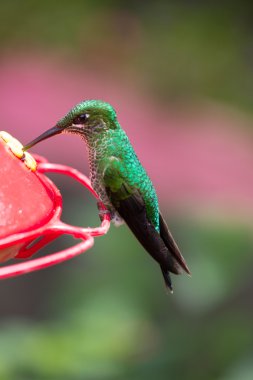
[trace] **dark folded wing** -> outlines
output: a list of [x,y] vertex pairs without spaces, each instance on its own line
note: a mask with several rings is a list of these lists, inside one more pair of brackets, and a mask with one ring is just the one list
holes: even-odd
[[117,202],[113,202],[113,198],[111,193],[112,202],[117,211],[124,220],[135,236],[146,250],[160,265],[166,285],[172,290],[172,286],[169,272],[176,274],[182,273],[181,262],[176,255],[176,259],[173,251],[171,252],[169,248],[174,247],[172,244],[167,248],[166,243],[162,238],[153,225],[148,219],[145,204],[142,197],[138,191],[136,191],[125,199],[117,200]]
[[167,260],[167,248],[164,243],[159,234],[154,227],[148,220],[145,205],[143,200],[141,196],[138,191],[136,191],[126,199],[118,201],[116,207],[117,207],[117,211],[126,223],[143,246],[150,254],[159,264],[166,264]]
[[168,230],[166,225],[161,216],[160,217],[160,222],[162,225],[162,237],[148,218],[145,203],[139,191],[131,186],[128,185],[128,178],[126,178],[122,169],[122,162],[112,156],[109,163],[103,171],[105,188],[108,196],[113,206],[126,223],[131,230],[142,245],[153,258],[159,263],[167,286],[172,289],[169,273],[170,272],[177,274],[182,273],[182,268],[188,272],[188,269],[173,239]]

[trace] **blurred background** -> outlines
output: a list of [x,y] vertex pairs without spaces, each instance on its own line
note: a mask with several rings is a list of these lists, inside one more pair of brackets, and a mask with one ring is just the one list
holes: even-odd
[[[100,99],[110,102],[117,110],[119,121],[129,136],[140,158],[156,186],[162,211],[192,271],[192,277],[183,276],[173,277],[174,296],[167,295],[158,267],[138,244],[126,227],[116,228],[112,226],[107,236],[96,239],[94,247],[82,256],[50,269],[0,283],[0,380],[79,380],[172,379],[248,380],[253,378],[253,281],[252,277],[253,261],[252,219],[253,213],[253,50],[252,3],[245,1],[224,2],[220,1],[86,1],[77,0],[67,1],[1,0],[0,5],[0,130],[6,130],[25,143],[50,127],[76,103],[84,99]],[[94,226],[99,224],[96,205],[90,195],[72,181],[53,176],[64,197],[63,220],[77,225]],[[84,144],[74,136],[58,136],[35,147],[33,151],[43,155],[53,162],[68,164],[88,174],[87,156]],[[40,253],[51,253],[74,242],[63,239]]]

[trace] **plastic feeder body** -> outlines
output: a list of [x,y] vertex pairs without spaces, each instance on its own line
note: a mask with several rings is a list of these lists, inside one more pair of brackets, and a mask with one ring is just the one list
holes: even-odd
[[90,248],[94,242],[94,236],[99,236],[104,234],[108,231],[110,224],[109,214],[104,206],[100,204],[102,220],[101,225],[95,228],[84,228],[72,226],[61,222],[60,218],[62,211],[62,198],[60,192],[53,183],[44,173],[51,172],[63,174],[71,177],[79,182],[89,190],[94,197],[99,198],[92,188],[89,180],[86,176],[74,169],[67,166],[48,163],[44,158],[37,156],[33,157],[28,153],[23,153],[21,144],[6,132],[0,132],[0,263],[12,258],[27,258],[31,256],[48,243],[63,234],[69,234],[82,240],[77,245],[60,252],[47,256],[12,265],[0,267],[0,279],[15,276],[59,263],[80,254]]

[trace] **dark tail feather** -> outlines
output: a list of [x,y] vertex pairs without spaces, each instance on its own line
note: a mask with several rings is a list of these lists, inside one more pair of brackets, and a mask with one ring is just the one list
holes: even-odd
[[166,287],[170,290],[171,293],[173,293],[173,290],[171,278],[168,270],[162,268],[162,265],[161,267],[160,265],[161,269],[164,279]]
[[189,269],[171,233],[169,230],[167,225],[160,212],[160,219],[159,217],[160,227],[160,235],[168,249],[170,257],[168,257],[169,265],[169,269],[172,273],[177,274],[181,274],[184,270],[187,274],[191,274]]
[[140,193],[137,191],[127,198],[116,203],[116,209],[142,245],[147,251],[160,265],[166,286],[171,292],[173,291],[172,284],[169,272],[176,274],[180,274],[184,271],[188,273],[190,272],[164,220],[160,213],[160,235],[154,226],[148,219],[144,201]]

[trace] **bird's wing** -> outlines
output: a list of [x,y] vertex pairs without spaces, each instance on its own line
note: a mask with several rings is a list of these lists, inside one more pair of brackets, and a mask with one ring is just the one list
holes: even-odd
[[139,191],[129,184],[128,177],[122,162],[118,159],[112,157],[103,172],[104,185],[109,198],[114,207],[144,247],[151,255],[154,259],[160,263],[165,260],[167,249],[163,241],[153,225],[148,219],[144,201]]
[[185,269],[186,265],[178,249],[175,251],[176,244],[168,230],[164,229],[166,225],[162,218],[162,229],[165,239],[161,236],[147,217],[145,203],[139,191],[131,186],[129,185],[122,162],[117,159],[112,158],[104,170],[104,182],[107,194],[116,210],[123,219],[142,245],[153,258],[160,264],[167,287],[171,288],[171,281],[168,271],[177,274],[182,272],[181,266]]

